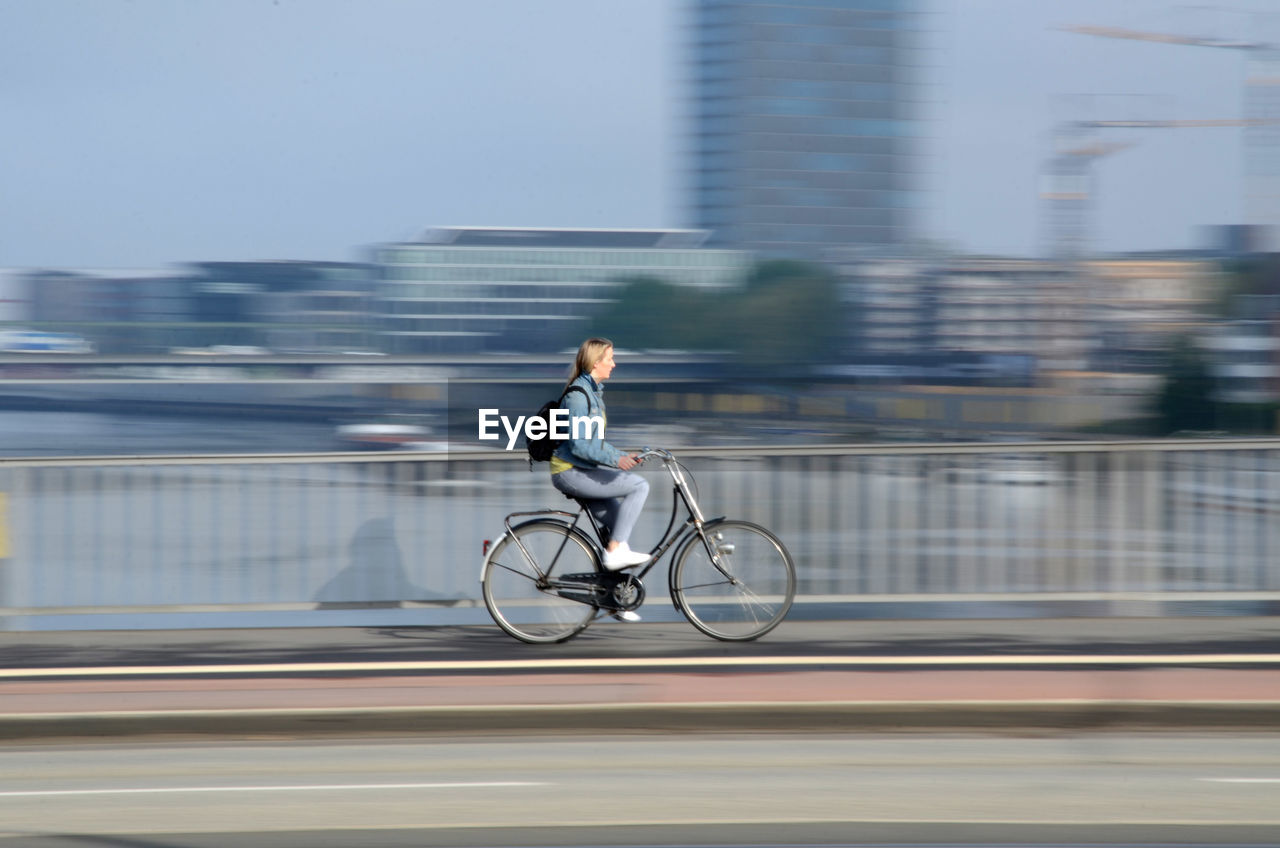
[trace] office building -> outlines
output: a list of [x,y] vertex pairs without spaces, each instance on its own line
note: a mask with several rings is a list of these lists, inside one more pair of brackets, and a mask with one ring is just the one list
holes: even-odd
[[372,272],[366,265],[333,262],[194,262],[177,269],[118,270],[34,270],[13,276],[26,293],[23,320],[37,322],[45,329],[82,334],[103,353],[154,353],[174,350],[189,351],[212,346],[252,347],[282,352],[328,352],[369,348],[372,341],[368,328]]
[[1272,403],[1280,398],[1280,309],[1275,297],[1249,298],[1257,310],[1255,318],[1225,321],[1209,326],[1198,340],[1208,354],[1216,386],[1217,401],[1238,403]]
[[1088,296],[1096,323],[1098,343],[1091,365],[1095,370],[1118,371],[1157,371],[1163,367],[1168,349],[1180,337],[1195,335],[1211,321],[1212,304],[1223,286],[1222,273],[1217,263],[1206,259],[1153,257],[1137,255],[1085,262],[1082,269],[1092,290]]
[[1202,262],[1128,259],[1079,264],[1007,257],[961,257],[942,259],[879,259],[850,256],[835,266],[856,313],[846,348],[856,360],[873,360],[878,357],[981,355],[985,357],[1032,357],[1039,372],[1130,371],[1152,370],[1175,338],[1202,325],[1212,278],[1210,266]]
[[752,257],[741,251],[705,248],[707,233],[689,230],[498,228],[430,228],[418,241],[378,246],[374,258],[378,282],[374,310],[382,349],[389,353],[545,352],[560,349],[590,330],[590,317],[614,300],[619,289],[638,277],[655,278],[675,285],[720,288],[740,283]]
[[802,2],[755,2],[751,0],[695,0],[691,10],[692,101],[689,187],[690,225],[712,232],[712,243],[758,251],[761,255],[821,259],[829,248],[900,246],[910,239],[919,198],[915,176],[919,170],[919,40],[921,12],[917,0],[806,0]]

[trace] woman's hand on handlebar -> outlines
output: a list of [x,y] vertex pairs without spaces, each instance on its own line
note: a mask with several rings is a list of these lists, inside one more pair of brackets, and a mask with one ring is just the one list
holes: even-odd
[[619,459],[618,468],[621,470],[626,471],[630,470],[640,464],[639,454],[628,454],[623,456]]

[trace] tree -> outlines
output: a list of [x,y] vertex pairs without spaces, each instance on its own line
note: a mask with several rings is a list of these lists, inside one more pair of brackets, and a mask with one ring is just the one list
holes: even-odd
[[759,263],[749,276],[734,315],[740,334],[738,352],[743,363],[757,368],[774,369],[827,360],[837,347],[845,320],[843,305],[833,276],[821,266],[797,261],[779,260]]
[[620,347],[644,349],[716,349],[719,339],[706,337],[699,319],[709,304],[700,291],[674,285],[653,277],[634,277],[626,280],[618,299],[607,307],[597,318],[594,332],[614,340]]
[[744,366],[754,371],[773,371],[826,359],[837,346],[844,322],[843,306],[833,276],[819,265],[782,259],[756,264],[740,284],[728,290],[681,287],[651,277],[630,278],[616,301],[598,315],[593,332],[611,338],[621,347],[636,348],[728,351]]
[[1170,351],[1165,369],[1165,379],[1153,403],[1162,430],[1165,435],[1185,430],[1214,430],[1218,415],[1214,398],[1214,380],[1207,357],[1188,337],[1178,341]]

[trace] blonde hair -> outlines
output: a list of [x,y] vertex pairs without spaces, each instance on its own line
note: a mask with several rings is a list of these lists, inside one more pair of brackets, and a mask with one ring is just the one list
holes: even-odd
[[566,388],[579,376],[584,373],[589,373],[614,345],[610,340],[593,336],[582,343],[578,351],[566,384]]

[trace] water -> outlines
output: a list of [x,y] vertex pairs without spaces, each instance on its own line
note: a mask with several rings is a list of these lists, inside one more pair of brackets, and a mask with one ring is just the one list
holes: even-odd
[[319,452],[344,449],[336,439],[334,424],[307,420],[268,420],[243,417],[206,417],[131,415],[70,412],[0,411],[0,456],[30,457],[188,454],[213,454]]

